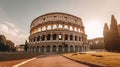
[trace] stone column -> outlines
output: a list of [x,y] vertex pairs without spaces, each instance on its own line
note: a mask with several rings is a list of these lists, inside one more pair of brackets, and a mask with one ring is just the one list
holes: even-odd
[[70,52],[70,46],[68,46],[68,52]]
[[73,33],[73,41],[75,41],[75,35]]
[[65,41],[64,38],[65,37],[63,32],[62,37],[62,41],[64,42]]
[[51,25],[51,30],[53,30],[53,25]]
[[75,44],[73,47],[73,52],[75,52]]
[[68,41],[70,41],[70,35],[68,33]]
[[79,36],[77,36],[77,42],[79,42]]
[[35,36],[35,42],[37,42],[37,36]]
[[34,52],[36,52],[36,48],[34,46]]
[[38,51],[39,52],[41,52],[40,45]]
[[66,51],[65,50],[65,47],[63,45],[62,47],[62,52]]
[[58,52],[58,47],[60,46],[56,46],[56,52]]
[[50,47],[50,52],[52,52],[52,48],[53,49],[51,45]]
[[45,40],[43,41],[47,41],[47,34],[45,34]]
[[46,47],[45,45],[43,53],[44,52],[46,52]]
[[52,43],[53,38],[52,40],[52,36],[53,34],[51,32],[50,36],[50,40]]
[[56,40],[59,41],[59,34],[56,34]]

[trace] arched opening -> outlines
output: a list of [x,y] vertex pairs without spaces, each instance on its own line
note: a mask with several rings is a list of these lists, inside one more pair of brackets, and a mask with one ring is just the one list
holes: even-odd
[[36,51],[37,52],[39,52],[39,46],[37,46]]
[[48,25],[47,28],[47,30],[51,30],[51,25]]
[[50,40],[51,35],[49,33],[47,36],[47,40]]
[[65,36],[64,40],[68,40],[68,35],[66,33]]
[[50,52],[50,46],[47,46],[46,48],[46,52]]
[[61,52],[62,52],[63,47],[60,45],[59,44],[58,51]]
[[65,45],[64,48],[64,52],[68,52],[68,45]]
[[77,36],[75,34],[75,41],[77,41]]
[[82,46],[79,46],[79,50],[81,53],[82,49]]
[[44,52],[45,48],[43,45],[41,48],[41,52]]
[[42,31],[45,31],[46,29],[46,27],[44,25],[42,28]]
[[62,34],[59,34],[58,37],[59,40],[62,40],[62,36],[63,38]]
[[44,35],[41,37],[42,41],[46,40],[45,39],[45,35]]
[[64,28],[68,29],[68,25],[64,25]]
[[37,39],[37,41],[40,41],[40,36],[38,36]]
[[57,28],[57,25],[54,24],[53,26],[53,30]]
[[34,52],[34,47],[32,47],[32,52]]
[[71,52],[75,51],[73,50],[73,46],[71,44],[70,48],[70,52]]
[[73,35],[70,35],[70,40],[73,40]]
[[78,46],[75,46],[75,52],[79,51],[78,50]]
[[34,43],[36,41],[36,37],[34,37]]
[[53,36],[53,40],[56,40],[57,35],[55,34],[53,34],[52,38]]
[[36,52],[36,47],[34,45],[33,50],[33,52]]
[[79,41],[81,41],[81,37],[79,35]]
[[63,28],[62,24],[60,24],[59,23],[58,28]]
[[56,46],[54,45],[52,49],[53,52],[56,52]]

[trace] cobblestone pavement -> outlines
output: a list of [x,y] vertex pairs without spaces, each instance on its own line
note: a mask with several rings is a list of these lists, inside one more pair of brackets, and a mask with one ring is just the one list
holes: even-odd
[[22,65],[19,67],[90,67],[73,61],[63,57],[59,55],[43,55],[45,56],[40,56],[36,59]]

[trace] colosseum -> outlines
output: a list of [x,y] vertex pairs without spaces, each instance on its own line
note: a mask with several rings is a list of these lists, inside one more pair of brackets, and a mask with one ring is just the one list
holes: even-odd
[[52,13],[48,13],[40,16],[33,20],[30,27],[30,33],[29,40],[28,51],[33,52],[56,52],[54,53],[60,52],[64,53],[65,52],[76,52],[85,51],[89,50],[90,47],[89,46],[87,43],[87,35],[85,33],[83,24],[81,18],[75,16],[70,14],[58,12],[54,12]]

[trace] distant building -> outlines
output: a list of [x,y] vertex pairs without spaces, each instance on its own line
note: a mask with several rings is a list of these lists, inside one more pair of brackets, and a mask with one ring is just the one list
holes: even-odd
[[22,44],[21,45],[17,45],[16,47],[16,51],[20,51],[20,52],[24,51],[24,46],[26,45]]
[[90,43],[90,48],[93,49],[104,49],[104,40],[101,36],[101,38],[96,38],[88,40],[89,45]]

